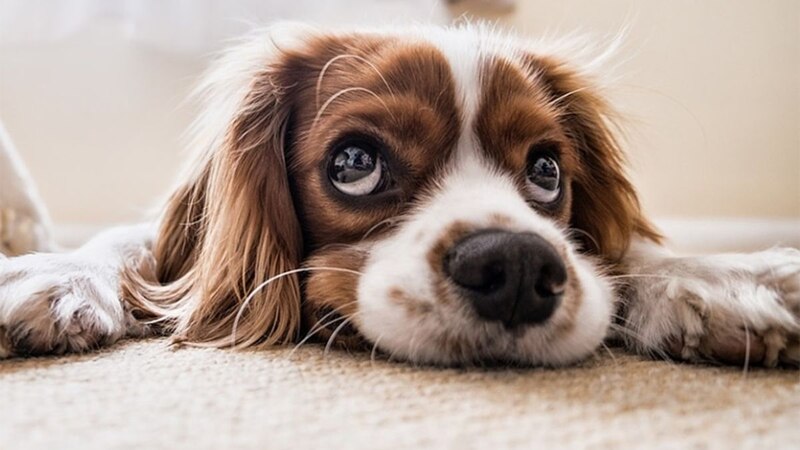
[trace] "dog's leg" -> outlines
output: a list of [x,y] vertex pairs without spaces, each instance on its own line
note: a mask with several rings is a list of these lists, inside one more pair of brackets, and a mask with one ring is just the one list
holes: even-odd
[[136,320],[122,303],[119,294],[120,274],[126,264],[142,256],[149,248],[154,233],[149,225],[116,228],[102,233],[77,250],[67,253],[39,253],[10,258],[0,258],[0,358],[22,355],[52,354],[83,351],[111,343],[125,336],[141,336],[149,333],[149,328]]
[[633,351],[654,355],[664,355],[688,361],[715,361],[724,363],[775,366],[779,364],[800,365],[800,250],[785,248],[778,248],[750,254],[727,254],[686,257],[675,256],[653,244],[637,241],[632,246],[625,260],[618,280],[623,297],[617,333]]
[[46,210],[31,180],[8,135],[0,123],[0,253],[12,256],[37,251],[47,251],[53,248],[50,221]]

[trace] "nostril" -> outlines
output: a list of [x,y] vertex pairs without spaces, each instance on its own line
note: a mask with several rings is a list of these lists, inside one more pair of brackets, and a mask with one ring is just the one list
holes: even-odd
[[546,262],[540,270],[539,276],[534,285],[534,289],[537,295],[543,298],[556,297],[562,295],[565,289],[566,279],[566,272],[563,263],[558,259],[553,259],[552,261]]
[[446,255],[444,264],[445,272],[454,283],[463,288],[480,293],[487,294],[497,291],[506,283],[506,270],[502,261],[493,260],[485,255],[476,256],[473,249],[457,248]]
[[543,298],[553,297],[557,297],[563,294],[565,289],[564,284],[554,285],[549,283],[545,283],[539,282],[533,287],[537,295]]

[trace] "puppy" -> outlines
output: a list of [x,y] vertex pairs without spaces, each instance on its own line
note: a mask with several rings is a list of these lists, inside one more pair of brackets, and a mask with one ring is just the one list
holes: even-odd
[[635,190],[624,172],[623,155],[610,126],[612,115],[596,81],[597,61],[580,61],[574,48],[515,39],[479,25],[450,28],[409,28],[332,32],[287,23],[250,38],[221,58],[200,88],[205,106],[194,127],[193,149],[197,156],[178,184],[157,223],[109,230],[73,253],[29,255],[0,262],[0,355],[11,356],[84,351],[129,336],[168,334],[181,344],[220,347],[263,347],[316,340],[353,348],[371,348],[393,358],[440,365],[500,363],[558,366],[586,359],[608,337],[617,337],[633,352],[686,360],[771,365],[800,363],[800,252],[788,249],[704,257],[676,257],[661,246],[662,237],[641,212]]

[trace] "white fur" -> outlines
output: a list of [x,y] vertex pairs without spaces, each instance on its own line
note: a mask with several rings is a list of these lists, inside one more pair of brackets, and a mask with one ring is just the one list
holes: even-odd
[[[677,339],[680,354],[674,356],[689,360],[714,359],[722,346],[732,344],[764,347],[763,361],[749,361],[775,367],[779,362],[796,364],[800,362],[800,251],[793,249],[773,249],[750,254],[726,254],[690,257],[673,255],[662,248],[642,242],[635,242],[626,259],[628,273],[620,280],[628,289],[630,297],[625,327],[619,335],[632,348],[643,353],[659,352],[668,347],[667,341]],[[724,336],[726,342],[719,342],[718,336]]]
[[138,255],[150,245],[153,235],[152,224],[116,228],[100,234],[80,249],[67,253],[40,253],[0,260],[0,359],[21,353],[57,353],[83,351],[97,346],[111,343],[125,336],[143,336],[149,327],[134,320],[119,299],[119,274],[125,262]]

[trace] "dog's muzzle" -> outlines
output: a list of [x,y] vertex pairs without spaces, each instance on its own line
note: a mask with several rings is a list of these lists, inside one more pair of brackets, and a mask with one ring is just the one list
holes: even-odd
[[499,321],[507,328],[512,329],[523,325],[543,323],[552,315],[561,300],[567,278],[567,272],[562,259],[553,246],[537,234],[494,230],[482,230],[468,235],[455,243],[447,252],[444,259],[444,271],[465,299],[469,301],[477,314],[486,321]]

